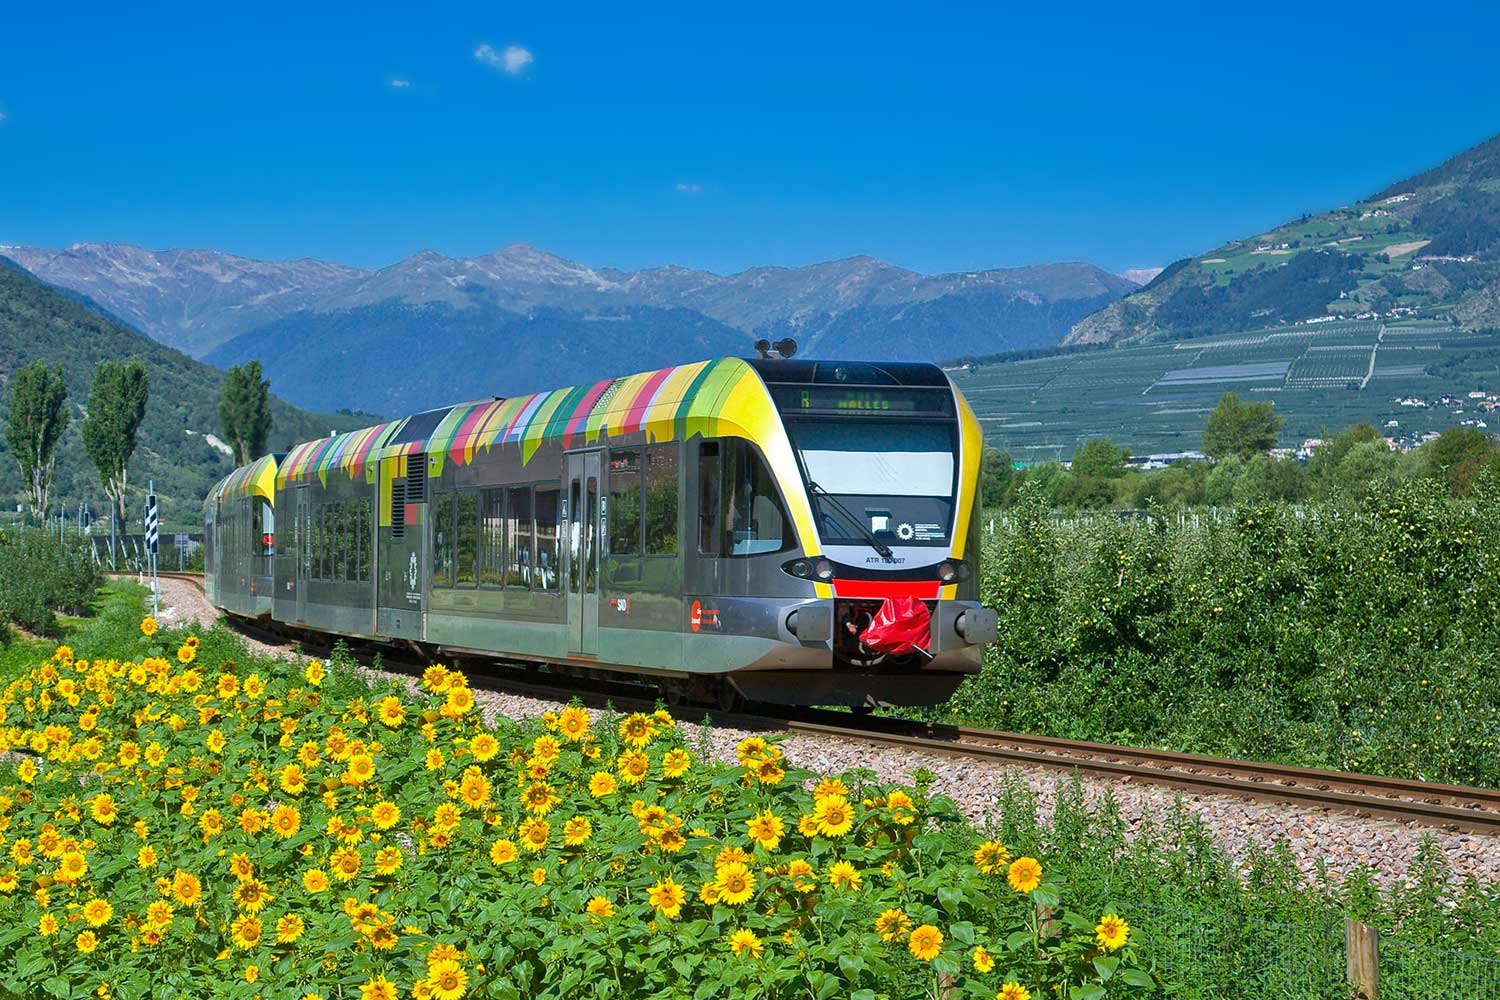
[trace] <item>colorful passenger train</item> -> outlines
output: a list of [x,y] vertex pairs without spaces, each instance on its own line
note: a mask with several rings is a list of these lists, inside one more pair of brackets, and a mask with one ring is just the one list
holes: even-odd
[[[410,646],[431,657],[520,659],[562,670],[624,672],[673,697],[794,704],[933,704],[947,699],[995,636],[996,616],[979,603],[977,518],[981,433],[968,404],[942,371],[931,365],[732,358],[701,362],[548,392],[453,405],[305,444],[238,469],[212,489],[205,506],[207,595],[225,613],[298,629]],[[887,598],[917,598],[928,620],[919,648],[881,653],[862,638]]]

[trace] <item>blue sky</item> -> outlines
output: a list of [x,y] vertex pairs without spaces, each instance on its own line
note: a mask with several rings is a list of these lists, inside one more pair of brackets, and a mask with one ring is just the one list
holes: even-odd
[[363,265],[385,265],[423,248],[470,256],[522,241],[598,266],[636,267],[673,263],[727,272],[758,264],[802,264],[865,252],[926,273],[1080,259],[1114,270],[1162,264],[1299,214],[1356,199],[1500,131],[1500,74],[1493,73],[1500,4],[1263,3],[1248,4],[790,4],[715,5],[363,3],[339,10],[314,4],[12,4],[0,29],[0,243],[52,246],[103,239],[161,248],[199,245],[267,259],[312,256]]

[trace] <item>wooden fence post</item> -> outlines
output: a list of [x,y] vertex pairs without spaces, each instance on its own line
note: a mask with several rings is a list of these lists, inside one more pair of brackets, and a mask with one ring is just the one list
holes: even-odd
[[1345,919],[1344,930],[1347,956],[1346,965],[1347,980],[1357,996],[1372,1000],[1379,1000],[1379,964],[1378,957],[1379,933],[1377,929],[1356,920]]

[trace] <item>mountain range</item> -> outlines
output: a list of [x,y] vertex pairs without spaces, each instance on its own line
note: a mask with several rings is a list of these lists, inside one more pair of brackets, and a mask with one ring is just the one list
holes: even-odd
[[78,244],[63,250],[0,246],[2,254],[45,281],[80,294],[112,316],[168,345],[222,367],[259,357],[278,392],[296,403],[326,410],[347,407],[393,415],[460,399],[529,391],[672,364],[695,357],[748,353],[753,339],[793,337],[805,356],[926,360],[1054,345],[1080,320],[1140,285],[1081,262],[927,276],[863,256],[804,267],[757,267],[728,277],[670,265],[631,272],[586,266],[520,243],[478,258],[453,258],[427,250],[385,268],[361,269],[310,259],[266,263],[209,250],[152,251],[121,244]]
[[[219,440],[218,406],[225,374],[150,339],[105,316],[75,294],[59,290],[0,260],[0,426],[7,426],[11,378],[16,370],[36,360],[64,366],[72,419],[59,446],[52,496],[75,503],[89,497],[97,509],[108,511],[98,476],[83,447],[82,427],[95,364],[100,361],[140,358],[147,366],[150,394],[135,453],[129,465],[129,483],[135,498],[129,508],[137,513],[149,482],[155,481],[164,520],[173,528],[201,522],[201,503],[210,486],[233,469],[228,447]],[[370,424],[375,418],[361,413],[311,414],[273,397],[271,449],[284,452],[291,444]],[[8,453],[5,435],[0,433],[0,497],[17,497],[23,487],[17,464]]]
[[1261,329],[1284,324],[1342,318],[1374,320],[1432,319],[1466,329],[1500,327],[1500,140],[1498,136],[1457,155],[1437,167],[1394,184],[1354,204],[1303,217],[1172,264],[1142,288],[1077,322],[1064,344],[1141,343]]

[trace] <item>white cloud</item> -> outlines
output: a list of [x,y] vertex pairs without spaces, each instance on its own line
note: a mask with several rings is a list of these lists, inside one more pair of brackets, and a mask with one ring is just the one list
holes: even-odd
[[703,189],[701,184],[690,182],[679,182],[674,186],[678,192],[688,193],[692,194],[701,193]]
[[0,123],[3,123],[6,119],[6,114],[0,111]]
[[511,75],[519,75],[534,62],[534,54],[527,49],[516,45],[508,45],[502,50],[497,50],[486,42],[478,46],[474,52],[474,58],[493,69],[499,70]]
[[405,89],[411,87],[411,81],[404,79],[393,79],[389,81],[389,86],[394,89]]

